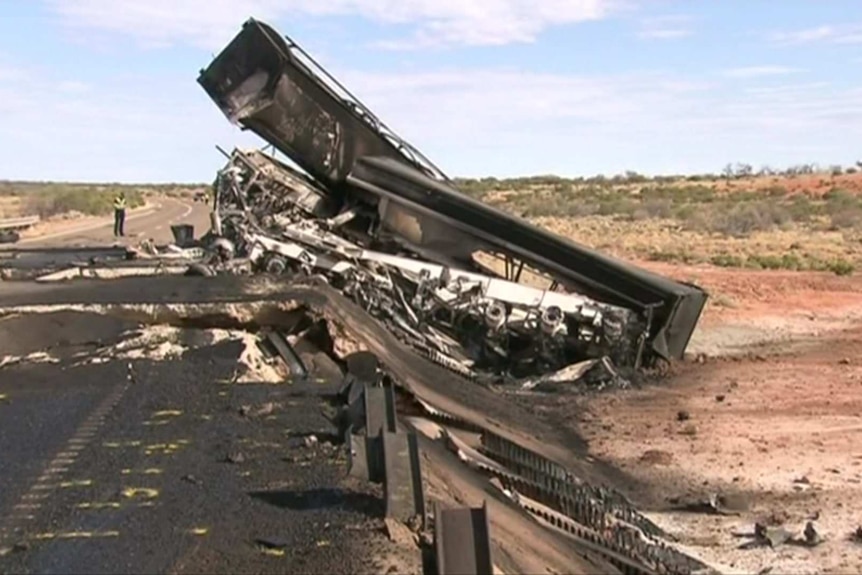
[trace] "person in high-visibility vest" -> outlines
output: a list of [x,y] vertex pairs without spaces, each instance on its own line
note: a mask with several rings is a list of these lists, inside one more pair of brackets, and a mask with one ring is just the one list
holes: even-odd
[[124,236],[124,228],[126,204],[126,199],[124,193],[122,191],[114,198],[114,213],[115,217],[114,222],[114,236]]

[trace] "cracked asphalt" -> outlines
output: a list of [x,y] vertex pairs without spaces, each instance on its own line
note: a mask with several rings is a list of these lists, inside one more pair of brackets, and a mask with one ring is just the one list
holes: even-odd
[[91,313],[57,312],[0,319],[0,350],[19,359],[0,368],[0,551],[0,573],[318,573],[325,572],[378,573],[388,571],[380,488],[355,481],[346,476],[346,456],[329,418],[335,411],[330,395],[341,382],[316,380],[312,383],[233,384],[242,344],[235,341],[214,342],[206,330],[186,329],[181,343],[188,346],[181,356],[163,359],[115,359],[87,364],[80,360],[122,339],[137,324]]

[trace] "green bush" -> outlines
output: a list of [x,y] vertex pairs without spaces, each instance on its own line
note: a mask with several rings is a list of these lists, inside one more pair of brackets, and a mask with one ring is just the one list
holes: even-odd
[[722,234],[733,237],[745,237],[757,231],[766,231],[793,221],[791,214],[782,204],[772,201],[737,203],[731,206],[727,203],[717,204],[709,208],[705,207],[692,212],[687,224],[690,229]]
[[729,267],[740,268],[745,266],[745,259],[737,255],[725,254],[717,254],[710,259],[710,263],[719,267]]
[[828,270],[840,276],[844,276],[851,275],[855,271],[855,267],[853,263],[842,259],[836,259],[828,264]]

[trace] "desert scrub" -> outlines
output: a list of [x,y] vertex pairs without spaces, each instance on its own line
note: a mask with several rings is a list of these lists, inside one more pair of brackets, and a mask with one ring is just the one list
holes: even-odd
[[801,271],[829,271],[837,275],[844,276],[852,274],[855,270],[855,266],[852,262],[842,258],[838,258],[826,260],[808,255],[800,255],[793,253],[786,253],[782,255],[766,254],[754,254],[745,256],[723,253],[714,255],[709,260],[711,264],[719,267]]
[[730,205],[725,202],[703,207],[692,212],[686,222],[686,228],[695,231],[721,234],[731,237],[743,238],[759,231],[768,231],[787,224],[793,221],[792,213],[781,203],[773,201],[764,200],[762,201],[737,203]]
[[693,264],[702,263],[702,258],[685,250],[652,250],[647,255],[647,259],[652,261],[672,263],[676,263]]
[[114,198],[122,190],[125,194],[128,208],[138,207],[144,203],[143,196],[140,191],[98,186],[76,185],[63,186],[58,185],[39,190],[31,191],[24,198],[24,213],[38,215],[44,218],[74,212],[86,215],[104,215],[112,212]]
[[843,259],[837,259],[826,263],[826,269],[840,276],[847,276],[853,274],[855,270],[855,266],[853,263]]

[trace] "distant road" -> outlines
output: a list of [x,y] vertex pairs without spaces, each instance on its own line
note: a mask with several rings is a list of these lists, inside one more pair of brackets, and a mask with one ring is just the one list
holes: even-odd
[[171,225],[186,223],[194,226],[196,237],[202,236],[209,228],[209,207],[203,203],[164,197],[155,200],[152,209],[147,209],[137,213],[127,212],[125,227],[126,237],[117,239],[113,235],[113,216],[108,216],[97,221],[48,234],[19,241],[14,246],[26,247],[71,246],[99,246],[119,243],[125,245],[135,245],[147,238],[152,238],[158,243],[166,243],[173,240]]

